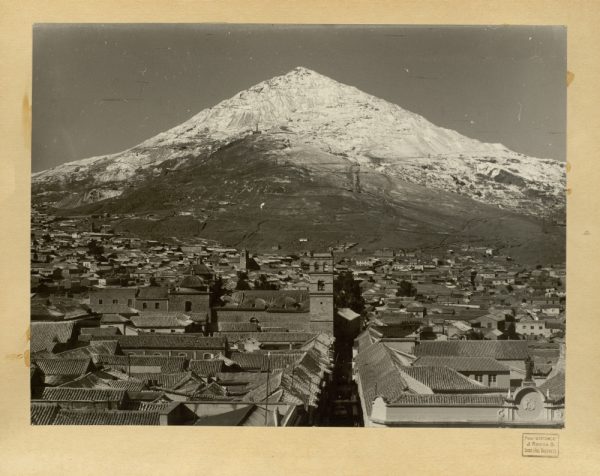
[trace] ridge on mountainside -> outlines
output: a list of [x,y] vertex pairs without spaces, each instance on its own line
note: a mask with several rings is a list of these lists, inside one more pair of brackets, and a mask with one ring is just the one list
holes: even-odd
[[[32,198],[61,209],[118,211],[132,213],[158,209],[174,213],[191,208],[203,224],[203,233],[215,227],[233,238],[233,226],[216,226],[217,219],[224,223],[229,219],[245,222],[246,217],[233,212],[236,206],[241,210],[250,205],[248,219],[260,221],[253,207],[265,201],[264,193],[271,193],[270,202],[306,204],[316,208],[311,215],[287,214],[285,227],[302,227],[321,212],[323,222],[337,223],[342,230],[353,214],[338,214],[334,206],[345,201],[347,207],[378,215],[372,207],[387,210],[387,217],[379,217],[385,224],[392,216],[404,225],[381,227],[410,234],[405,225],[420,227],[431,235],[445,221],[448,233],[460,232],[460,224],[477,217],[511,217],[518,221],[517,213],[533,224],[537,215],[564,221],[565,165],[550,159],[536,159],[510,151],[502,145],[484,143],[434,125],[419,115],[300,66],[286,74],[262,82],[198,113],[187,121],[120,153],[75,161],[32,175]],[[318,186],[336,200],[315,200],[313,186]],[[466,236],[476,240],[489,235],[481,226],[471,236],[468,225]],[[408,211],[412,205],[421,209],[416,216]],[[252,238],[257,238],[262,232],[259,225]],[[441,198],[455,207],[440,204]],[[414,220],[413,226],[407,220],[409,216]],[[426,224],[418,225],[420,217]]]

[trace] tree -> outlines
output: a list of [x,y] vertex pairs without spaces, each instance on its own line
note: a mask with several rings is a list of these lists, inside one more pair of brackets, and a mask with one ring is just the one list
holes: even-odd
[[254,288],[258,290],[274,290],[278,289],[277,285],[273,283],[268,282],[268,279],[266,275],[262,274],[259,277],[259,279],[254,281]]
[[475,280],[477,275],[477,271],[476,270],[472,270],[470,275],[470,279],[473,290],[474,289],[476,288]]
[[221,299],[226,293],[226,291],[222,277],[218,276],[215,280],[210,286],[210,306],[212,307],[216,305],[222,305]]
[[248,276],[246,272],[239,272],[237,273],[238,277],[238,279],[235,290],[249,290],[250,286],[248,280]]
[[468,341],[469,340],[482,340],[484,339],[483,335],[480,331],[473,328],[465,334]]
[[353,273],[349,271],[346,271],[339,274],[334,281],[334,303],[336,308],[349,308],[358,313],[362,313],[364,311],[365,305],[360,286],[358,282],[354,280]]
[[436,335],[432,328],[433,327],[424,327],[422,331],[420,333],[420,340],[436,340]]
[[91,255],[97,256],[101,255],[105,252],[103,246],[99,245],[98,244],[96,240],[91,240],[88,244],[87,246],[89,251]]
[[399,285],[399,287],[396,293],[396,296],[411,297],[413,297],[417,295],[417,290],[416,288],[410,281],[402,280]]
[[505,331],[503,335],[499,337],[499,339],[512,340],[516,340],[520,339],[520,337],[516,330],[515,322],[509,322],[507,319],[506,323],[507,325]]

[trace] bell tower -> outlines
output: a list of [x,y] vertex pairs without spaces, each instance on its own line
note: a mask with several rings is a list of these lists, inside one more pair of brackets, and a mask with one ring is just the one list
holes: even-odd
[[309,286],[310,304],[310,326],[312,331],[317,332],[324,332],[333,335],[334,308],[333,287],[334,276],[333,255],[330,251],[329,253],[311,253],[309,260],[309,270],[310,282]]
[[244,272],[248,271],[248,253],[247,249],[243,249],[240,254],[239,267],[239,271],[243,271]]

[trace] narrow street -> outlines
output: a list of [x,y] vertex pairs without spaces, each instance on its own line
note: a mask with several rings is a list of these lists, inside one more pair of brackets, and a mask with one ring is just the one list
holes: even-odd
[[363,426],[362,413],[357,391],[355,383],[352,380],[352,343],[336,341],[335,348],[335,360],[332,378],[332,384],[329,394],[328,410],[329,420],[323,426],[348,427],[354,427]]

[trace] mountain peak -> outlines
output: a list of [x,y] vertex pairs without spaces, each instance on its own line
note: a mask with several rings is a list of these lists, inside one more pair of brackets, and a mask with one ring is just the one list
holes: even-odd
[[308,75],[327,78],[327,79],[331,80],[331,79],[315,71],[305,67],[301,66],[297,66],[284,75],[285,76],[296,76],[300,75],[304,76]]
[[[159,165],[166,161],[182,164],[195,158],[207,157],[219,149],[260,132],[265,138],[280,142],[285,139],[286,148],[275,153],[281,155],[291,154],[299,162],[299,150],[316,152],[345,160],[349,164],[358,164],[393,178],[454,192],[509,209],[543,210],[545,206],[540,202],[548,196],[562,201],[560,184],[565,181],[563,167],[558,163],[530,158],[514,153],[500,144],[483,143],[464,136],[455,131],[436,126],[424,118],[401,107],[302,66],[297,66],[286,73],[260,82],[209,108],[203,110],[182,124],[163,132],[128,150],[111,156],[97,157],[62,165],[55,169],[37,174],[34,178],[37,183],[78,180],[88,177],[96,183],[121,183],[144,174],[160,173]],[[115,192],[107,186],[106,193]]]
[[315,71],[302,66],[298,66],[282,75],[276,76],[261,82],[251,87],[245,91],[258,92],[265,92],[270,89],[276,90],[285,89],[291,87],[296,88],[296,93],[300,93],[302,89],[308,91],[318,88],[351,88]]

